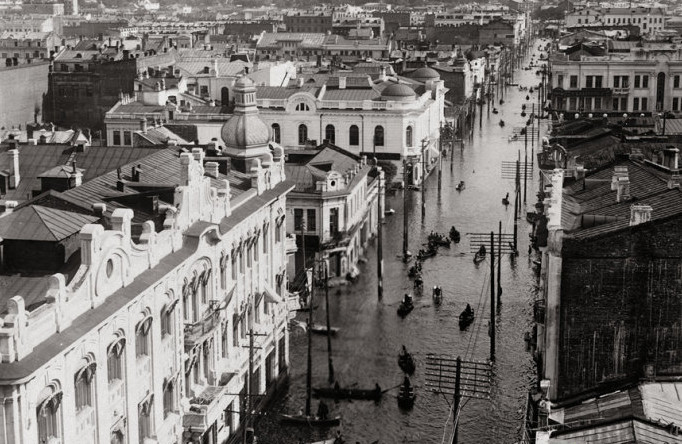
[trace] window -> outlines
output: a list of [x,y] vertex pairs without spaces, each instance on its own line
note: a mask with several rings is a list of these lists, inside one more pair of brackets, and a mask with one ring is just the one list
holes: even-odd
[[297,231],[303,229],[303,209],[297,208],[295,209],[294,210],[294,230]]
[[637,97],[633,99],[633,111],[638,111],[639,109],[639,97],[638,99]]
[[575,97],[571,97],[569,100],[569,110],[574,111],[572,110],[577,110],[577,98]]
[[62,392],[53,393],[38,405],[36,412],[39,443],[46,443],[55,438],[60,438],[61,435],[60,430],[60,408],[62,396]]
[[121,145],[121,132],[117,130],[113,131],[113,145]]
[[176,410],[175,403],[175,383],[173,379],[169,381],[164,380],[163,389],[163,406],[164,418],[168,417],[168,415]]
[[277,143],[281,143],[281,132],[280,125],[276,123],[275,123],[271,125],[272,129],[272,140]]
[[298,144],[301,145],[305,145],[308,139],[308,130],[306,125],[304,124],[300,124],[298,128]]
[[226,321],[223,325],[221,337],[221,355],[224,359],[228,357],[229,345],[229,326],[227,322]]
[[621,82],[621,76],[614,76],[613,83],[613,87],[616,88],[620,88]]
[[125,345],[125,338],[120,338],[110,345],[108,351],[107,363],[108,381],[110,385],[112,382],[123,380],[123,361],[122,356]]
[[233,322],[232,326],[233,334],[232,339],[233,337],[233,346],[238,347],[239,345],[239,317],[235,313],[233,316]]
[[176,299],[168,305],[163,307],[160,313],[160,323],[161,333],[162,339],[173,334],[173,330],[174,310],[179,300]]
[[74,378],[76,411],[77,413],[86,408],[92,406],[93,394],[93,381],[95,370],[95,366],[91,364],[77,372]]
[[603,82],[603,76],[599,75],[600,76],[594,76],[594,83],[595,83],[594,87],[597,88],[602,88]]
[[140,444],[144,444],[146,438],[152,438],[151,410],[152,412],[152,401],[151,396],[138,405],[138,418],[139,440]]
[[269,225],[264,225],[263,230],[263,235],[262,250],[264,254],[268,253],[269,235]]
[[315,231],[316,229],[316,210],[314,209],[308,209],[307,212],[307,223],[306,230],[311,231]]
[[673,87],[675,88],[679,88],[680,86],[680,75],[675,75],[673,78]]
[[329,143],[334,144],[335,144],[335,127],[331,124],[326,126],[325,131],[325,138]]
[[350,129],[349,130],[349,145],[354,146],[358,146],[359,144],[359,129],[357,125],[351,125]]
[[203,85],[201,86],[200,87],[200,94],[203,98],[204,97],[209,95],[208,86]]
[[649,76],[647,75],[642,75],[642,88],[648,88],[649,86]]
[[408,126],[406,129],[406,146],[408,147],[412,147],[413,141],[413,131],[411,126]]
[[126,146],[130,146],[132,145],[131,136],[131,132],[129,131],[124,131],[124,145]]
[[576,75],[571,75],[569,80],[570,84],[569,87],[572,88],[577,88],[578,86],[578,76]]
[[594,76],[586,76],[585,83],[585,87],[588,88],[593,88],[593,80]]
[[139,323],[136,329],[136,357],[141,357],[150,355],[150,333],[152,318],[149,316],[143,320]]
[[296,111],[308,111],[310,110],[309,106],[305,103],[298,103],[295,108]]
[[564,76],[562,75],[558,75],[557,78],[557,83],[556,87],[561,88],[563,88],[563,84]]
[[231,271],[232,279],[235,280],[237,279],[237,260],[234,249],[233,251],[231,261]]
[[641,111],[647,111],[648,109],[648,98],[644,97],[642,98],[641,99]]
[[329,221],[330,233],[333,236],[337,234],[338,234],[339,228],[339,209],[337,208],[331,208],[330,211],[330,217]]
[[590,97],[586,97],[588,98],[584,98],[583,104],[583,108],[585,111],[589,111],[592,110],[592,98]]
[[377,146],[384,146],[384,130],[383,126],[377,126],[375,127],[374,136],[374,145]]
[[597,110],[601,110],[602,108],[602,98],[598,97],[594,99],[594,109]]
[[612,101],[612,106],[614,111],[618,111],[619,109],[619,99],[617,98],[613,98]]

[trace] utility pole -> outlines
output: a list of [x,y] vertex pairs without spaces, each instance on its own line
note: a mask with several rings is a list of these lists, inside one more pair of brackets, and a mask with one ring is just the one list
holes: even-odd
[[408,218],[407,195],[407,172],[408,164],[406,160],[404,160],[403,165],[403,180],[404,184],[403,189],[403,262],[407,262],[408,254]]
[[[514,250],[516,251],[518,250],[517,246],[518,226],[519,203],[520,198],[519,191],[519,160],[517,160],[516,165],[516,169],[515,192],[515,197],[514,220],[514,234],[513,238]],[[519,155],[520,158],[520,152]]]
[[498,249],[498,253],[497,276],[497,300],[498,306],[501,302],[501,296],[502,292],[501,281],[501,267],[502,245],[502,221],[499,221],[499,226]]
[[456,360],[455,390],[454,399],[453,413],[454,430],[452,444],[458,444],[458,432],[459,412],[459,408],[461,400],[460,388],[461,382],[461,369],[462,361],[459,355]]
[[[306,394],[305,415],[309,417],[311,416],[311,391],[312,377],[310,369],[312,368],[312,359],[311,355],[312,343],[312,336],[309,330],[307,337],[308,354],[307,355],[307,366],[308,370],[306,376]],[[313,324],[313,317],[315,282],[315,270],[313,269],[311,286],[308,311],[308,329],[311,329]],[[306,276],[307,274],[307,268],[306,270]]]
[[249,359],[248,374],[245,381],[246,389],[246,409],[244,421],[243,434],[243,443],[248,444],[248,432],[250,429],[250,421],[252,409],[252,399],[253,397],[251,393],[252,389],[251,384],[251,380],[253,373],[253,363],[254,335],[253,329],[249,329]]
[[490,313],[490,360],[495,361],[495,267],[495,255],[494,232],[490,231],[490,249],[491,253],[490,260],[490,286],[491,284],[490,293],[491,300]]
[[428,140],[425,138],[422,142],[421,158],[422,170],[421,196],[421,209],[422,221],[424,221],[426,213],[425,194],[426,182],[426,159],[427,157],[426,152],[426,148],[428,145]]
[[[326,261],[322,261],[323,266],[325,267],[324,271],[325,287],[326,318],[327,336],[328,358],[328,380],[331,384],[334,380],[334,371],[332,357],[331,334],[330,320],[329,297],[329,289],[328,282],[329,278],[328,273],[328,267]],[[312,307],[310,311],[311,315],[310,317],[312,320]],[[309,324],[308,328],[312,328],[312,324]]]
[[443,146],[442,142],[443,134],[443,127],[442,122],[440,122],[439,129],[439,155],[438,184],[438,190],[440,195],[442,184],[442,166]]
[[378,188],[377,211],[377,272],[378,276],[377,283],[378,298],[381,300],[383,296],[383,238],[382,215],[383,217],[382,203],[383,183],[380,172],[375,162],[375,166],[377,173],[377,177],[379,189]]

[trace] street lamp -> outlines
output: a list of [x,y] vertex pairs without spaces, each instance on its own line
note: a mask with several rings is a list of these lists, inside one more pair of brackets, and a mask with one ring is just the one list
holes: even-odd
[[667,112],[665,111],[663,111],[663,112],[659,114],[659,118],[662,118],[663,120],[662,135],[665,136],[666,130],[666,117]]

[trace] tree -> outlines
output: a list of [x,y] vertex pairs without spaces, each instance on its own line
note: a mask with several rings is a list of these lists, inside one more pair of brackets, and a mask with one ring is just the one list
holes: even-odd
[[377,165],[384,171],[387,188],[392,182],[396,175],[398,170],[398,169],[394,162],[382,160],[377,162]]

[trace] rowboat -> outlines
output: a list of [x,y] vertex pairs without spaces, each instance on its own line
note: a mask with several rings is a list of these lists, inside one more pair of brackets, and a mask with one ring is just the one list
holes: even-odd
[[285,423],[294,424],[301,424],[305,425],[326,427],[337,426],[341,423],[341,418],[342,417],[338,416],[322,419],[316,416],[281,414],[280,417],[281,422]]
[[465,330],[473,322],[475,318],[475,314],[473,309],[469,310],[469,311],[465,309],[460,315],[459,318],[459,325],[461,330]]
[[398,362],[399,366],[403,372],[407,373],[407,374],[411,375],[415,372],[416,366],[415,362],[412,355],[404,348],[399,355]]

